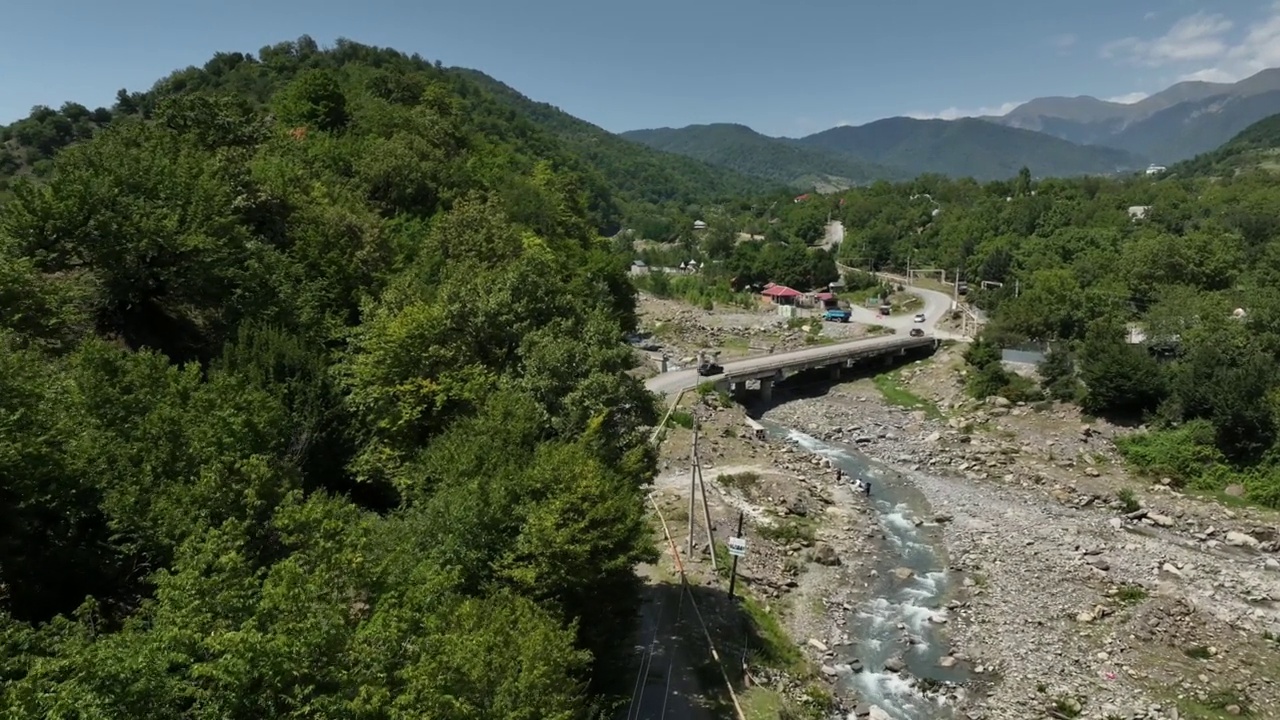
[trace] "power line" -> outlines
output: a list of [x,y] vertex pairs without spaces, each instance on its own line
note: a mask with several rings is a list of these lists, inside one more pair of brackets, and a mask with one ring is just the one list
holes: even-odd
[[[664,693],[664,699],[661,713],[660,720],[665,720],[665,716],[670,695],[670,687],[671,679],[675,658],[675,654],[672,650],[674,642],[672,648],[668,648],[668,668]],[[682,613],[684,594],[685,593],[681,592],[675,622],[678,627],[682,617]]]
[[653,631],[650,643],[645,648],[641,660],[628,709],[627,720],[632,720],[634,710],[635,720],[639,720],[642,704],[644,681],[650,668],[653,651],[656,646],[665,604],[665,600],[657,600],[657,617],[655,618]]

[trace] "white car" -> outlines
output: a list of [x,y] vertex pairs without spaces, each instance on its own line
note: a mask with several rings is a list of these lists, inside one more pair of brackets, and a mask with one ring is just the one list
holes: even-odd
[[913,322],[918,323],[923,323],[926,321],[926,317],[924,313],[919,313],[914,316]]

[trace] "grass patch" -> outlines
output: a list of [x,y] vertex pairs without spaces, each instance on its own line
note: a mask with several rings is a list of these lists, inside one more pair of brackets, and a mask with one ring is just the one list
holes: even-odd
[[1123,505],[1123,511],[1126,513],[1132,513],[1137,511],[1142,508],[1131,488],[1123,488],[1117,492],[1117,497]]
[[[1224,690],[1212,691],[1203,701],[1190,698],[1179,700],[1177,704],[1180,717],[1184,720],[1228,720],[1241,717],[1252,717],[1254,713],[1247,696],[1240,696],[1231,691]],[[1228,712],[1227,707],[1239,708],[1239,713],[1233,714]]]
[[897,371],[884,373],[874,376],[873,383],[889,404],[913,410],[924,410],[927,416],[936,419],[944,416],[935,404],[923,399],[905,388],[902,384],[900,375]]
[[675,410],[670,415],[668,422],[668,427],[679,427],[691,430],[694,426],[694,419],[691,412],[680,410]]
[[752,472],[742,472],[731,474],[720,474],[714,479],[719,483],[725,486],[745,491],[753,489],[759,486],[760,477],[758,473]]
[[1118,588],[1115,597],[1118,601],[1124,604],[1129,605],[1140,603],[1148,597],[1148,593],[1143,587],[1135,585],[1123,585]]
[[815,522],[805,518],[788,517],[777,519],[772,525],[760,525],[759,530],[760,535],[770,541],[782,544],[789,544],[797,542],[812,544],[815,539]]
[[783,628],[779,619],[754,598],[748,595],[743,597],[740,606],[751,624],[761,644],[756,650],[756,660],[765,665],[800,675],[807,675],[811,670],[805,657]]
[[776,720],[781,717],[787,703],[785,698],[778,692],[761,686],[753,686],[745,691],[739,698],[745,717],[749,720]]
[[874,324],[867,326],[868,335],[885,335],[894,334],[893,329],[882,325]]

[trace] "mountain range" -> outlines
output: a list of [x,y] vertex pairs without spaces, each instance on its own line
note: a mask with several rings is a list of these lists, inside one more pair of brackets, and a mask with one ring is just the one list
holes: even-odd
[[739,124],[717,124],[629,131],[622,136],[660,150],[680,154],[747,175],[822,190],[933,173],[987,180],[1009,178],[1025,165],[1038,177],[1121,173],[1141,170],[1150,163],[1169,165],[1215,149],[1257,121],[1280,112],[1280,69],[1268,69],[1235,83],[1182,82],[1132,104],[1116,103],[1088,96],[1036,98],[1003,115],[949,120],[921,120],[903,117],[888,118],[857,126],[842,126],[797,139],[765,136]]

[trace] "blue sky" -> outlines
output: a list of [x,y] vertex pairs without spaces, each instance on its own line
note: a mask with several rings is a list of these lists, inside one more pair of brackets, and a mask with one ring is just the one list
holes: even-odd
[[11,2],[0,30],[0,123],[19,119],[34,105],[74,100],[90,106],[110,105],[118,88],[144,89],[171,70],[203,62],[220,49],[255,52],[264,45],[308,34],[324,45],[338,37],[422,54],[425,58],[483,70],[523,92],[614,131],[713,122],[741,122],[768,134],[793,136],[894,115],[949,117],[998,111],[1040,95],[1084,95],[1131,100],[1188,77],[1230,81],[1280,63],[1280,5],[1273,0],[1076,0],[1067,3],[1012,0],[815,0],[806,3],[756,0],[461,0],[417,2],[406,0],[226,0],[200,3],[177,0],[63,0],[56,2]]

